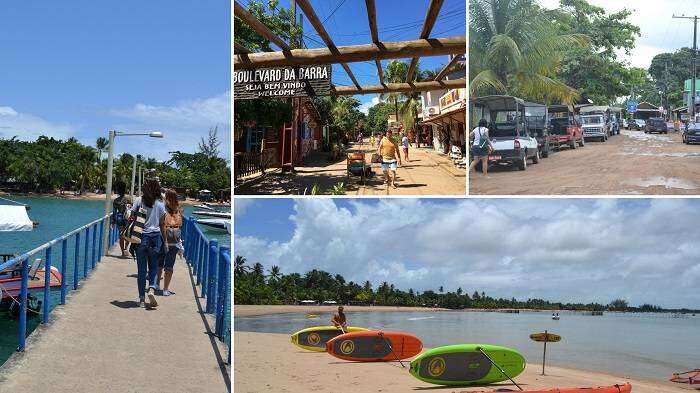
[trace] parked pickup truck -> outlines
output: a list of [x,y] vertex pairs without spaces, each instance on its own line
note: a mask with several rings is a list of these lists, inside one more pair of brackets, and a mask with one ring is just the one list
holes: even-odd
[[554,105],[548,107],[548,125],[550,130],[549,139],[550,144],[553,148],[560,149],[565,145],[572,149],[576,149],[577,145],[584,148],[585,142],[581,125],[567,105]]
[[475,114],[481,112],[481,116],[488,121],[489,134],[494,150],[489,157],[489,164],[499,165],[504,164],[516,166],[521,170],[526,170],[528,159],[534,164],[539,163],[540,155],[537,139],[529,135],[525,123],[525,102],[521,99],[510,96],[486,96],[477,98],[473,101]]
[[610,117],[610,108],[603,106],[592,106],[588,107],[584,107],[580,109],[584,138],[597,139],[604,143],[611,135],[612,127]]

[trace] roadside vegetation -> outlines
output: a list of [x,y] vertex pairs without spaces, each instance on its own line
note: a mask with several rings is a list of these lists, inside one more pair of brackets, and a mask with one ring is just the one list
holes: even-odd
[[[39,193],[72,192],[80,194],[86,191],[103,191],[106,183],[107,155],[107,139],[98,137],[94,147],[85,145],[73,138],[64,141],[42,135],[35,141],[24,141],[14,137],[10,139],[0,139],[0,188],[12,189],[24,193]],[[164,187],[180,187],[187,188],[193,196],[201,189],[218,190],[230,188],[230,168],[226,159],[219,157],[219,147],[220,143],[216,128],[212,128],[207,137],[202,139],[196,153],[170,152],[170,158],[166,161],[159,161],[153,158],[138,156],[138,166],[156,170]],[[130,185],[134,158],[131,154],[125,153],[116,157],[114,161],[114,181],[122,181]]]
[[452,292],[441,286],[435,290],[419,292],[412,289],[404,291],[387,282],[383,282],[375,289],[369,281],[362,283],[348,281],[341,275],[314,269],[302,275],[298,273],[283,274],[278,266],[273,266],[266,271],[261,263],[249,264],[245,257],[238,255],[234,262],[234,303],[258,305],[295,304],[303,300],[312,300],[321,303],[325,301],[335,301],[341,304],[361,304],[366,305],[438,307],[452,309],[521,309],[546,310],[603,311],[646,312],[700,312],[700,310],[671,310],[648,304],[636,307],[630,306],[625,299],[616,299],[608,304],[588,303],[563,303],[535,298],[525,300],[497,298],[488,295],[483,291],[474,290],[470,295],[466,289],[458,288]]
[[585,0],[561,0],[558,9],[550,10],[542,8],[536,0],[475,0],[470,3],[470,95],[474,97],[495,94],[513,95],[528,100],[550,104],[573,103],[581,97],[589,98],[598,105],[623,104],[619,99],[634,92],[639,101],[646,101],[667,107],[682,106],[683,81],[691,77],[691,49],[684,48],[675,53],[657,54],[648,69],[634,67],[620,58],[619,53],[634,55],[636,38],[640,35],[640,29],[628,20],[633,11],[626,9],[608,14],[603,8],[592,5]]

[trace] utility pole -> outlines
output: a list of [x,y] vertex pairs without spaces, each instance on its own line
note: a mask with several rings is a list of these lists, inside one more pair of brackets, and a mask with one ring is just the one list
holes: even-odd
[[676,19],[689,19],[694,21],[693,60],[692,82],[691,83],[692,86],[691,91],[691,104],[689,110],[691,117],[691,122],[695,122],[696,81],[697,71],[697,36],[698,16],[689,17],[683,16],[676,16],[674,13],[673,18]]

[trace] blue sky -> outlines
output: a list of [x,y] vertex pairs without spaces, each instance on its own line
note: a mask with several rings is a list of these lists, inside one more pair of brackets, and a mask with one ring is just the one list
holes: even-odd
[[0,5],[0,137],[18,136],[23,139],[34,139],[42,133],[61,138],[76,136],[80,141],[93,145],[97,137],[106,135],[110,128],[131,132],[158,130],[166,134],[163,140],[147,140],[140,137],[120,138],[115,145],[118,153],[126,150],[163,159],[173,150],[193,152],[200,137],[206,134],[209,128],[218,125],[220,138],[225,141],[221,155],[228,158],[230,127],[228,96],[230,85],[230,6],[228,1],[212,0],[203,1],[125,0],[114,2],[74,0],[68,2],[7,0]]
[[[371,39],[364,0],[311,0],[311,3],[332,39],[337,46],[366,44],[371,43]],[[379,38],[383,41],[397,41],[417,39],[419,37],[430,0],[377,0],[376,4]],[[466,34],[466,2],[462,0],[445,0],[430,37],[446,37]],[[379,84],[376,67],[373,61],[348,63],[360,85]],[[326,47],[322,40],[304,16],[304,40],[309,48]],[[447,56],[423,57],[419,63],[421,68],[440,69],[449,61]],[[335,85],[351,86],[352,82],[340,65],[334,65],[332,80]],[[374,98],[374,104],[378,103],[378,96],[374,94],[354,96],[365,105],[363,109],[368,109]],[[289,8],[289,0],[280,0],[280,7]],[[246,6],[250,0],[238,0],[241,5]],[[386,66],[386,60],[381,63]]]
[[277,264],[285,274],[308,271],[315,268],[341,274],[349,281],[378,283],[389,281],[404,289],[426,290],[444,286],[446,290],[485,291],[493,296],[524,299],[536,297],[559,301],[608,303],[615,298],[624,298],[634,305],[648,303],[671,307],[696,307],[700,300],[697,284],[700,280],[700,246],[694,234],[700,217],[699,200],[689,199],[404,199],[236,199],[235,204],[234,253],[245,257],[251,263],[260,262],[267,268]]

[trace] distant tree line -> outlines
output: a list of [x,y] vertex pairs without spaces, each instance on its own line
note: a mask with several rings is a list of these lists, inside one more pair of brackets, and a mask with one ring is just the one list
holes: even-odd
[[646,304],[639,307],[631,307],[624,299],[617,299],[606,305],[595,303],[570,303],[554,302],[537,298],[522,300],[490,297],[483,291],[474,291],[471,295],[461,288],[446,292],[441,285],[437,291],[429,290],[419,292],[412,289],[404,291],[387,282],[383,282],[375,289],[369,281],[362,283],[348,282],[342,275],[314,269],[302,275],[298,273],[282,274],[279,266],[273,266],[267,271],[260,262],[249,266],[245,257],[238,255],[234,262],[234,304],[270,305],[279,304],[295,304],[302,300],[327,301],[335,301],[341,304],[365,304],[370,305],[438,307],[450,309],[524,309],[547,310],[598,311],[654,312],[699,312],[695,310],[668,310],[658,306]]
[[[106,180],[107,158],[105,153],[108,147],[107,138],[98,138],[94,147],[82,144],[73,137],[64,141],[41,135],[36,141],[23,141],[14,137],[10,139],[0,139],[0,188],[10,188],[23,193],[33,192],[44,193],[71,191],[79,193],[96,190],[104,191]],[[155,169],[164,187],[184,187],[194,193],[202,189],[217,190],[230,188],[230,169],[227,161],[219,156],[219,141],[216,128],[211,128],[207,138],[202,138],[196,153],[170,152],[170,159],[164,161],[138,156],[138,165],[150,169]],[[113,181],[122,181],[130,185],[134,158],[133,154],[125,153],[114,158]]]

